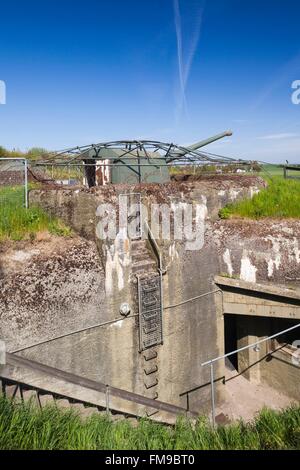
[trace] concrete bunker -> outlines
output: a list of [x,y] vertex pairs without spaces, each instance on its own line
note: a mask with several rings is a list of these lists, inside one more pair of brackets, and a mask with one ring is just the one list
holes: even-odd
[[[210,410],[210,386],[209,371],[201,367],[201,362],[223,354],[235,346],[249,342],[252,336],[261,337],[277,327],[275,318],[295,318],[299,308],[299,294],[286,288],[280,290],[277,284],[293,276],[295,283],[299,269],[299,226],[293,223],[262,226],[257,223],[251,231],[245,230],[246,222],[240,226],[218,219],[219,210],[229,202],[251,196],[265,186],[264,180],[254,176],[224,175],[220,177],[177,182],[97,184],[91,188],[46,186],[30,191],[30,204],[38,204],[50,213],[61,217],[74,231],[75,237],[63,246],[57,247],[47,256],[36,247],[15,266],[12,261],[17,257],[14,249],[1,256],[7,266],[2,274],[3,294],[0,298],[1,334],[6,340],[9,351],[17,351],[24,358],[96,381],[109,384],[154,400],[161,400],[200,414]],[[154,203],[171,206],[177,203],[201,206],[201,221],[205,222],[204,247],[194,251],[185,250],[185,240],[154,239],[148,231],[144,239],[117,236],[114,240],[100,240],[96,237],[97,207],[107,202],[117,209],[121,197],[138,193],[147,207]],[[54,382],[38,374],[10,367],[6,373],[9,378],[35,386],[42,385],[53,392],[86,399],[92,403],[103,405],[104,397],[72,386]],[[266,369],[270,362],[261,358],[259,374],[252,365],[252,357],[257,361],[257,352],[251,351],[251,358],[236,356],[236,369],[240,372],[243,362],[248,371],[243,374],[251,381],[262,380],[281,390],[273,383],[282,363],[276,358],[273,376],[268,382]],[[154,409],[115,399],[114,408],[163,419]],[[224,400],[224,386],[221,380],[227,373],[222,362],[216,368],[217,401],[222,404]],[[299,399],[299,393],[291,384],[283,390],[292,398]],[[130,314],[125,317],[119,309],[125,302],[130,306]],[[8,303],[4,296],[13,291],[18,295]],[[245,259],[252,269],[251,283],[245,268]],[[285,262],[277,263],[279,254]],[[267,269],[275,258],[273,269]]]

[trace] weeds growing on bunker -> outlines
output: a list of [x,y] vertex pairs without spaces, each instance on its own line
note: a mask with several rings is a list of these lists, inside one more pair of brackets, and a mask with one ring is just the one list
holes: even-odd
[[35,206],[26,209],[24,206],[24,187],[19,186],[13,187],[5,187],[0,189],[0,241],[9,240],[13,240],[34,239],[37,233],[43,231],[47,231],[54,235],[63,236],[67,236],[71,235],[71,230],[66,226],[56,217],[52,217],[39,207]]
[[300,218],[300,181],[294,180],[286,180],[277,176],[272,178],[268,178],[268,187],[262,190],[251,199],[247,199],[228,205],[220,210],[219,214],[221,218],[226,219],[233,217],[239,217],[255,219],[271,217],[276,218]]

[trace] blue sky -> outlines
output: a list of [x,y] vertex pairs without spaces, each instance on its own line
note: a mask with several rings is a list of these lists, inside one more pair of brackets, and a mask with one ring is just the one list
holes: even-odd
[[300,163],[300,105],[291,104],[292,82],[300,79],[300,39],[299,34],[300,2],[296,0],[94,0],[76,1],[67,0],[19,1],[12,0],[1,4],[0,29],[0,79],[6,82],[7,103],[0,106],[0,145],[25,149],[34,146],[56,149],[102,141],[129,138],[146,138],[182,144],[190,143],[230,128],[234,133],[232,138],[209,146],[206,150],[226,155],[275,162],[289,161]]

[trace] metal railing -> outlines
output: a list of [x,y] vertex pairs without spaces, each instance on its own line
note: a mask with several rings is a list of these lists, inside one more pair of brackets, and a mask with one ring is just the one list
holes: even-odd
[[163,266],[162,257],[161,252],[154,236],[149,226],[147,221],[144,221],[143,224],[144,230],[147,235],[147,237],[153,252],[157,260],[158,265],[158,269],[160,273],[165,274],[166,270]]
[[299,324],[279,332],[266,338],[259,340],[251,344],[240,348],[231,352],[210,360],[205,362],[201,364],[201,367],[210,365],[210,372],[211,394],[211,405],[212,423],[214,427],[216,423],[215,418],[215,401],[214,378],[214,363],[218,362],[219,360],[224,359],[240,352],[248,349],[255,348],[260,344],[275,338],[296,329],[300,327],[300,322]]
[[[296,179],[296,180],[300,179],[300,165],[286,165],[283,167],[284,177],[286,179]],[[296,172],[296,174],[293,174],[293,172]],[[298,171],[298,175],[297,173]],[[292,173],[289,173],[290,172]]]
[[[122,399],[140,405],[145,406],[176,415],[186,415],[187,413],[191,416],[197,417],[198,414],[188,411],[184,408],[161,401],[148,398],[138,394],[121,389],[99,382],[58,369],[23,357],[6,352],[6,362],[8,365],[20,368],[25,367],[57,379],[65,381],[72,384],[81,386],[85,388],[103,393],[105,396],[105,406],[108,413],[110,409],[110,398],[111,396]],[[9,379],[8,377],[4,376],[3,379]],[[0,378],[2,377],[1,370],[0,372]]]

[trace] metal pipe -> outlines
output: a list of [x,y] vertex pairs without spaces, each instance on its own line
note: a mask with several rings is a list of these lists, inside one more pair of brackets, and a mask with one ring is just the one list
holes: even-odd
[[300,322],[299,324],[287,329],[268,337],[251,344],[243,347],[231,352],[213,359],[205,362],[201,364],[201,366],[205,366],[218,361],[221,359],[225,358],[237,353],[248,349],[253,348],[259,344],[260,344],[271,339],[273,339],[283,334],[291,331],[295,329],[300,327]]
[[24,168],[25,176],[24,180],[25,202],[25,208],[28,209],[28,164],[26,158],[24,161]]
[[132,315],[125,317],[108,321],[91,326],[80,329],[67,333],[42,341],[28,345],[19,349],[12,351],[10,351],[11,354],[16,353],[44,344],[76,334],[83,332],[89,331],[96,328],[102,327],[123,321],[129,319],[134,318],[138,316],[138,314],[132,314]]
[[289,328],[278,333],[263,339],[244,347],[238,349],[234,351],[201,364],[203,366],[210,365],[210,371],[211,393],[211,402],[212,424],[215,428],[215,401],[214,378],[214,369],[213,367],[214,363],[221,359],[225,358],[242,351],[248,349],[252,348],[266,341],[274,338],[288,332],[300,327],[300,324],[298,324],[293,327]]
[[177,158],[186,155],[187,153],[195,151],[218,140],[223,139],[223,138],[228,136],[232,136],[233,132],[229,130],[222,133],[208,138],[198,142],[180,150],[174,150],[176,151],[170,153],[170,157],[172,158],[176,157]]
[[25,158],[21,157],[14,157],[16,158],[10,157],[1,157],[0,160],[3,161],[8,161],[19,160],[21,161],[24,160],[22,161],[27,160]]
[[211,397],[212,415],[212,424],[214,428],[215,426],[215,400],[214,381],[214,372],[213,363],[211,360],[210,367],[210,371],[211,389]]
[[106,391],[105,395],[106,401],[106,412],[108,416],[110,413],[110,397],[109,390],[109,386],[107,383],[106,387]]

